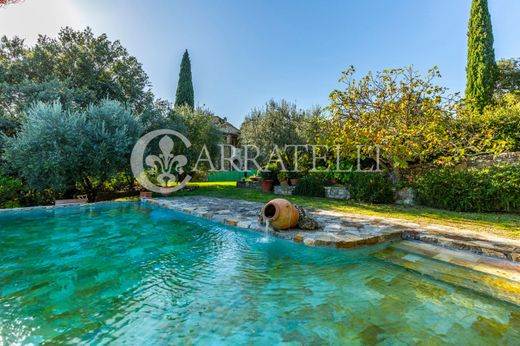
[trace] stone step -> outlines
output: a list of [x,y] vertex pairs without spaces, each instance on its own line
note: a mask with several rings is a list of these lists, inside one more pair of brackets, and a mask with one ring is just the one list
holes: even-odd
[[390,246],[371,255],[384,261],[449,284],[471,290],[475,292],[508,302],[520,306],[520,285],[518,268],[513,264],[469,253],[461,253],[436,246],[409,241],[403,241]]
[[476,254],[495,257],[495,258],[504,259],[520,263],[520,241],[496,236],[491,234],[475,234],[475,232],[464,230],[455,230],[450,227],[430,226],[425,226],[422,231],[410,230],[403,231],[403,239],[412,240],[419,240],[423,242],[449,248],[472,252]]
[[450,263],[454,265],[460,266],[487,274],[493,275],[517,282],[520,282],[520,263],[513,262],[492,257],[480,255],[465,251],[454,250],[417,241],[401,241],[391,245],[391,247],[402,250],[407,252],[419,254],[425,257],[429,257],[441,261]]

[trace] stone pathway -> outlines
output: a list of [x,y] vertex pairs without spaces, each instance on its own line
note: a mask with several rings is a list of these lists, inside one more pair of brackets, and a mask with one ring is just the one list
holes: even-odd
[[[469,251],[474,253],[512,261],[520,262],[520,241],[451,227],[436,225],[423,226],[404,220],[390,218],[353,216],[342,212],[326,210],[306,210],[309,215],[316,219],[321,226],[321,230],[307,231],[296,229],[288,231],[268,231],[273,235],[277,237],[303,243],[309,246],[326,246],[340,248],[351,248],[402,239],[417,240],[448,248]],[[264,232],[265,227],[259,223],[258,216],[263,204],[255,202],[199,196],[188,196],[185,197],[143,199],[144,202],[191,214],[217,222],[257,231]]]

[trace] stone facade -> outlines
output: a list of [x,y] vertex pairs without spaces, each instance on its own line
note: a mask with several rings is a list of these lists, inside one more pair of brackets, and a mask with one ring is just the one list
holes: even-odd
[[325,194],[327,198],[336,199],[346,200],[350,199],[350,193],[348,189],[345,187],[332,186],[328,187],[325,187]]

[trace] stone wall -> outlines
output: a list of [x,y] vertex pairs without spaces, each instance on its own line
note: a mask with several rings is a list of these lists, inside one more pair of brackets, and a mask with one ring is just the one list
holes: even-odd
[[[325,187],[325,197],[333,199],[339,199],[346,200],[350,199],[350,194],[347,188],[343,187],[338,187],[334,186],[332,187]],[[280,195],[292,195],[295,188],[294,186],[283,186],[279,185],[274,187],[274,193]]]
[[241,188],[252,188],[259,189],[260,187],[260,183],[259,181],[247,182],[243,181],[239,181],[236,183],[236,187]]
[[342,187],[332,186],[330,187],[325,187],[325,193],[327,198],[335,199],[339,199],[346,200],[350,199],[350,193],[346,187]]
[[287,186],[278,185],[276,186],[274,186],[274,193],[280,195],[292,195],[295,188],[295,186],[291,186],[285,185]]
[[479,156],[463,162],[455,167],[461,169],[470,168],[485,168],[494,165],[498,164],[515,163],[520,163],[520,152],[506,152],[499,155],[495,157],[492,155],[487,155]]

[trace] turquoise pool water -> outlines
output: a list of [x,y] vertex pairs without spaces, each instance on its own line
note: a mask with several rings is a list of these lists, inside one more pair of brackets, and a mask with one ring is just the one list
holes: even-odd
[[61,343],[160,345],[183,344],[346,344],[481,344],[517,344],[520,339],[520,308],[430,279],[374,258],[369,254],[377,248],[353,251],[313,248],[281,240],[263,243],[261,234],[226,227],[164,209],[132,203],[123,203],[58,209],[54,211],[31,211],[0,213],[0,345],[20,344]]

